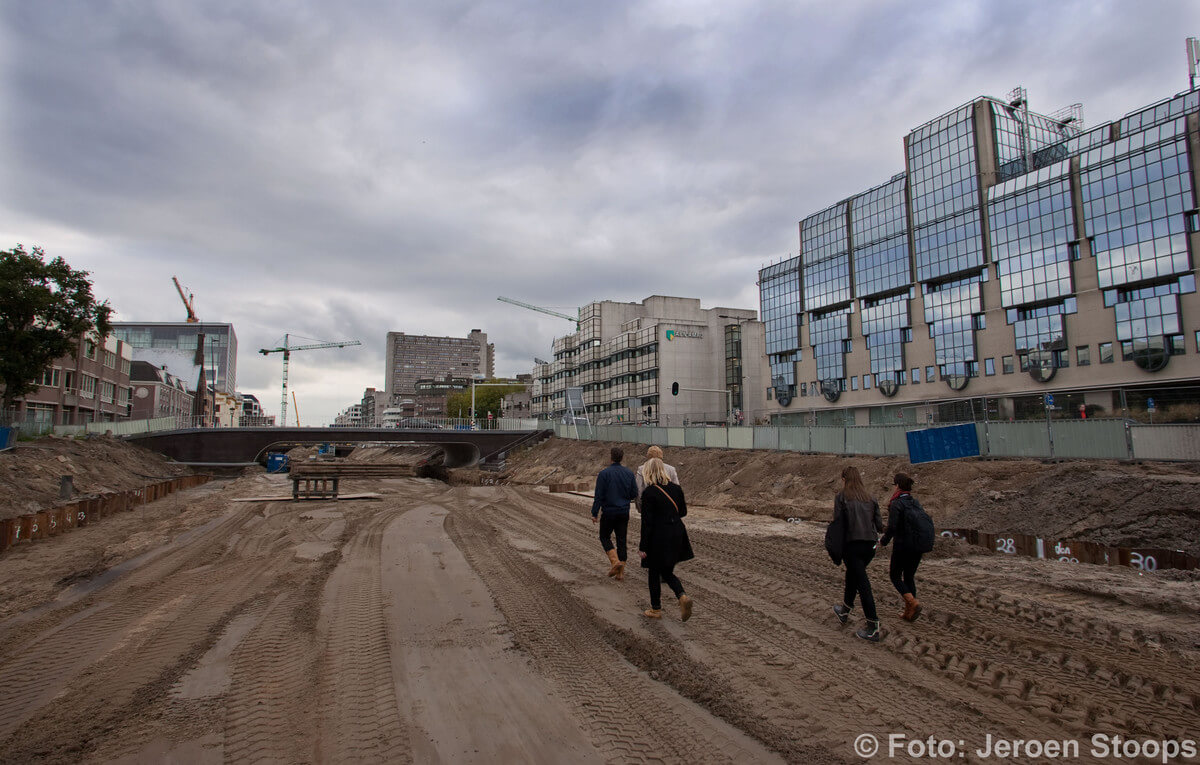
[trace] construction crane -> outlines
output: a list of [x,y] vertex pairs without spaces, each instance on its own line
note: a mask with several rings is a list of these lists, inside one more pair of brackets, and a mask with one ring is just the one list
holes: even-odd
[[338,347],[360,346],[361,342],[357,340],[326,342],[295,346],[289,345],[289,335],[285,333],[283,343],[280,347],[268,349],[260,349],[260,353],[265,356],[271,353],[279,352],[283,354],[282,387],[281,410],[280,427],[284,427],[286,423],[288,397],[287,393],[288,369],[291,351],[310,350]]
[[531,310],[571,321],[576,324],[576,331],[578,331],[580,322],[578,312],[576,316],[572,316],[549,309],[533,305],[502,296],[497,298],[498,301],[504,302]]
[[190,292],[185,295],[185,291],[176,277],[172,276],[172,280],[187,311],[186,323],[198,323],[199,321],[194,310],[194,295]]

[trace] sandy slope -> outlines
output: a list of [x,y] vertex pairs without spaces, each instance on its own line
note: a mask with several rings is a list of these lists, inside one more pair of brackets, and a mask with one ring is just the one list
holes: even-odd
[[821,527],[697,506],[688,518],[698,558],[678,570],[697,606],[694,619],[683,625],[666,597],[667,618],[654,623],[639,616],[648,603],[640,567],[619,583],[609,578],[584,499],[527,487],[453,487],[420,478],[362,482],[349,488],[385,494],[376,502],[233,503],[232,498],[284,492],[284,477],[255,473],[234,481],[217,481],[36,545],[23,545],[0,557],[0,762],[148,761],[431,762],[857,762],[850,743],[862,732],[946,737],[982,746],[984,735],[1087,740],[1096,731],[1138,737],[1200,737],[1200,587],[1194,577],[976,555],[951,555],[926,562],[920,580],[927,613],[916,624],[899,623],[881,560],[871,567],[888,634],[878,646],[858,641],[828,610],[840,594],[840,575],[821,550]]

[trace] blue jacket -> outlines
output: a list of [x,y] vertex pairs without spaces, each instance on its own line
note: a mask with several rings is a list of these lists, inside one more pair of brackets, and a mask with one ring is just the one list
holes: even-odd
[[631,501],[637,497],[637,490],[634,472],[620,464],[614,463],[600,472],[597,478],[594,493],[594,500],[591,513],[594,518],[602,510],[609,516],[628,515]]

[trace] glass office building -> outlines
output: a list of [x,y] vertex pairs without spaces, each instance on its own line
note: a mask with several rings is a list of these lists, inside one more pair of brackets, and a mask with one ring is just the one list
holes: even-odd
[[[198,323],[176,322],[143,323],[129,322],[113,322],[113,335],[135,349],[135,358],[161,366],[168,352],[175,352],[178,357],[190,364],[194,363],[198,335],[202,333],[205,337],[204,363],[206,379],[216,390],[235,396],[237,388],[237,337],[232,324],[202,322]],[[184,379],[189,388],[195,387],[196,379]],[[165,353],[138,354],[139,350],[161,351]]]
[[1196,298],[1194,249],[1200,244],[1195,188],[1200,147],[1200,91],[1188,92],[1133,112],[1121,120],[1084,130],[1079,110],[1058,118],[1030,112],[1023,90],[1012,103],[982,96],[912,130],[904,139],[905,170],[884,183],[813,214],[800,222],[800,255],[760,270],[759,283],[775,414],[839,412],[838,420],[858,423],[911,420],[900,411],[978,396],[997,399],[999,416],[1012,415],[1012,398],[1064,391],[1076,392],[1080,411],[1115,409],[1113,390],[1200,381],[1200,299]]

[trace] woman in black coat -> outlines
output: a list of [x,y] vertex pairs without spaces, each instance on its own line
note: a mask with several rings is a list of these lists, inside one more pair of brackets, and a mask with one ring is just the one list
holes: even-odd
[[643,567],[647,569],[651,608],[643,612],[648,618],[661,618],[661,582],[665,581],[679,600],[682,621],[687,621],[692,613],[692,601],[672,571],[678,562],[692,559],[694,555],[682,519],[687,513],[683,491],[679,485],[670,482],[662,459],[652,458],[643,466],[647,485],[641,497],[641,535],[639,547]]

